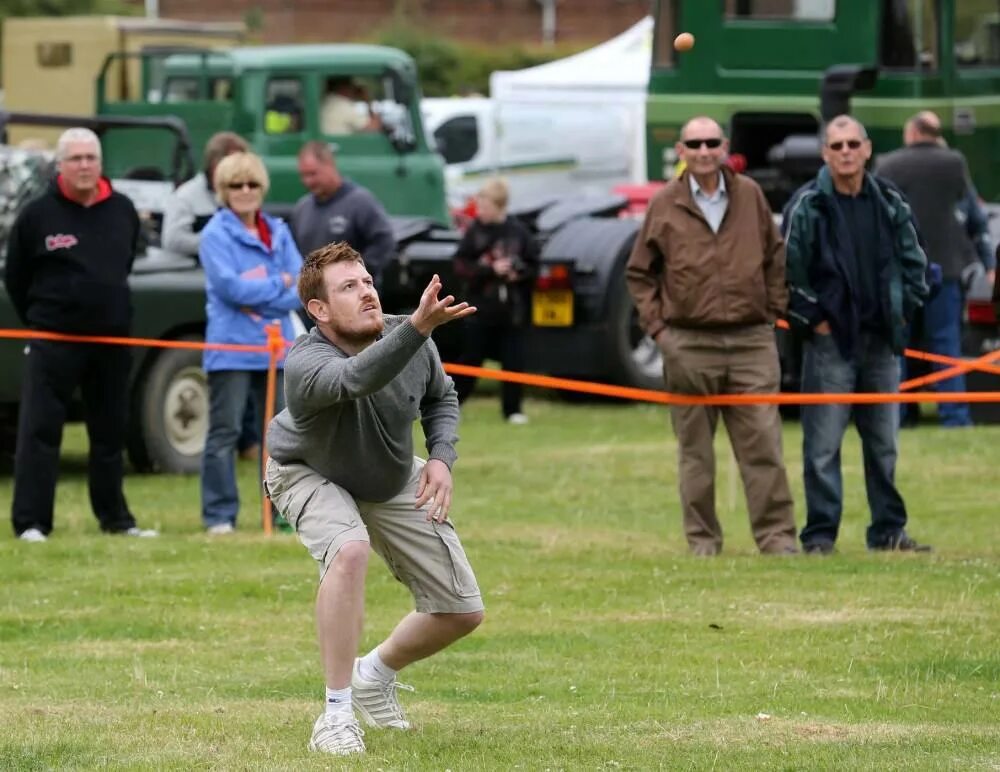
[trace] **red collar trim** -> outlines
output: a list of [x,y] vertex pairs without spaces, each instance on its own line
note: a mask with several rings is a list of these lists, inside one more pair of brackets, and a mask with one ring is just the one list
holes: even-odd
[[256,212],[256,225],[259,237],[261,241],[269,250],[272,249],[272,236],[270,228],[260,212]]
[[67,185],[62,175],[57,175],[57,183],[60,193],[66,198],[82,206],[89,207],[108,199],[111,195],[113,191],[110,181],[103,176],[99,178],[98,183],[97,193],[95,197],[88,201],[81,201]]

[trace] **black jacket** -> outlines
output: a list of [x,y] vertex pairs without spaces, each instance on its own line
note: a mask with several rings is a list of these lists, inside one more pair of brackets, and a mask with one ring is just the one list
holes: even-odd
[[[477,307],[477,319],[484,323],[524,325],[528,322],[531,287],[538,270],[538,253],[532,235],[524,225],[513,216],[509,216],[501,223],[486,223],[476,220],[469,226],[458,246],[454,258],[455,273],[464,283],[464,299]],[[493,262],[500,257],[512,259],[517,274],[514,280],[499,277],[494,271]]]
[[893,182],[901,191],[911,206],[916,224],[926,247],[928,259],[941,266],[943,277],[950,280],[961,278],[963,270],[977,258],[975,247],[966,230],[961,209],[970,190],[969,172],[964,157],[958,152],[931,142],[921,142],[899,149],[879,158],[875,167],[876,174]]
[[8,294],[19,317],[25,325],[35,329],[76,334],[120,335],[129,333],[132,312],[128,277],[134,260],[139,232],[139,219],[130,198],[110,190],[110,183],[103,179],[104,196],[96,203],[85,207],[67,198],[54,180],[47,191],[27,205],[19,214],[10,233],[4,279]]

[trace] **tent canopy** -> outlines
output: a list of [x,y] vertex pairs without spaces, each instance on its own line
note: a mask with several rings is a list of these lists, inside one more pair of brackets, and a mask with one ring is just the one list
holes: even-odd
[[601,92],[602,98],[621,99],[625,101],[644,99],[651,67],[653,20],[651,16],[647,16],[619,35],[592,48],[565,58],[534,67],[516,71],[495,71],[490,78],[490,94],[496,101],[550,99],[555,92],[564,98],[571,98],[574,93],[591,98]]

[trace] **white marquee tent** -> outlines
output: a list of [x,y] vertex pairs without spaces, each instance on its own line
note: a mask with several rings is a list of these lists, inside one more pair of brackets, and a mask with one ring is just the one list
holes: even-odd
[[630,148],[632,181],[645,180],[645,103],[652,53],[653,19],[647,16],[619,35],[586,51],[538,66],[517,71],[496,71],[490,76],[490,95],[501,112],[508,106],[530,104],[535,106],[549,104],[554,108],[572,105],[578,107],[592,106],[598,110],[619,114],[623,130],[623,140]]

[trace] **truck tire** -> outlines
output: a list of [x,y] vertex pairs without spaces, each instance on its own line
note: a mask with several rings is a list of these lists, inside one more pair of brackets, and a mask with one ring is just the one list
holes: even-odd
[[130,461],[139,470],[183,474],[199,473],[209,419],[209,396],[207,379],[201,365],[202,355],[200,351],[181,349],[164,349],[142,372],[134,385],[128,448]]
[[[662,355],[656,343],[640,329],[638,315],[625,283],[624,260],[618,260],[618,268],[611,277],[608,325],[611,376],[619,384],[632,387],[653,390],[664,390]],[[625,256],[631,247],[629,243]]]

